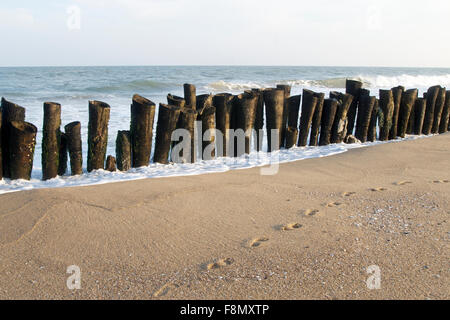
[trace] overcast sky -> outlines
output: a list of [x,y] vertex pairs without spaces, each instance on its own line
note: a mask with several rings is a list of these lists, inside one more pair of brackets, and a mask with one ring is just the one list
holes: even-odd
[[2,0],[0,4],[0,66],[63,65],[297,65],[450,67],[450,0],[312,0],[119,0]]

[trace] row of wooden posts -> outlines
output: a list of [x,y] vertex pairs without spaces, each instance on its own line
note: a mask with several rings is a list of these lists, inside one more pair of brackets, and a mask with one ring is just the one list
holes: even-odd
[[[247,90],[242,94],[196,95],[195,85],[184,84],[184,98],[171,95],[167,96],[168,103],[159,105],[153,162],[167,164],[170,158],[170,150],[175,146],[171,139],[175,129],[186,129],[190,135],[190,153],[181,155],[182,162],[195,162],[197,158],[195,135],[196,123],[201,123],[201,136],[211,129],[224,133],[218,136],[222,150],[215,150],[215,135],[208,135],[198,147],[202,155],[209,146],[207,160],[216,156],[235,157],[242,155],[230,140],[235,139],[230,130],[242,129],[245,133],[255,131],[254,144],[257,151],[261,151],[265,125],[267,131],[268,151],[275,151],[281,147],[289,149],[294,146],[323,146],[335,143],[348,143],[395,139],[410,134],[421,135],[444,133],[449,130],[450,92],[440,86],[432,86],[422,97],[418,97],[418,89],[406,89],[400,86],[387,90],[380,90],[378,99],[365,89],[360,81],[346,80],[346,93],[331,92],[329,98],[325,98],[325,94],[304,89],[302,95],[290,96],[290,85],[279,85],[275,88]],[[132,97],[130,130],[118,132],[116,142],[116,157],[106,156],[108,137],[108,124],[110,116],[110,105],[97,101],[89,101],[88,147],[87,166],[88,172],[98,169],[127,171],[132,168],[147,166],[151,158],[154,119],[156,111],[156,104],[138,94]],[[61,132],[61,104],[46,102],[44,106],[44,114],[42,148],[42,179],[47,180],[66,174],[69,157],[72,176],[82,174],[83,165],[81,131],[81,122],[68,123]],[[11,179],[30,179],[32,170],[37,128],[32,124],[25,121],[25,109],[2,98],[0,117],[0,176]],[[250,153],[253,134],[245,134],[245,153]],[[273,128],[278,134],[272,139]]]

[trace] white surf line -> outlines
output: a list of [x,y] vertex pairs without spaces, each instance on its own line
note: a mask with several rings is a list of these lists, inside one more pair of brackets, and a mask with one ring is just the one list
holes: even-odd
[[[25,180],[15,180],[3,179],[0,183],[0,194],[3,194],[28,190],[48,188],[59,188],[87,186],[138,180],[153,178],[177,177],[198,175],[225,172],[232,170],[239,170],[270,165],[273,158],[270,153],[264,152],[253,152],[249,155],[245,155],[238,158],[222,158],[206,161],[200,161],[193,164],[171,164],[167,165],[155,164],[151,164],[146,167],[138,168],[125,172],[111,172],[103,170],[98,170],[77,176],[64,176],[45,181],[40,180],[35,178],[29,181]],[[370,142],[362,144],[335,144],[319,147],[295,147],[291,149],[277,151],[276,154],[279,157],[277,163],[281,164],[308,159],[327,157],[346,152],[352,149],[360,148],[389,143],[398,143],[404,141],[430,137],[434,135],[428,136],[408,136],[404,139]],[[36,172],[35,176],[40,172]]]

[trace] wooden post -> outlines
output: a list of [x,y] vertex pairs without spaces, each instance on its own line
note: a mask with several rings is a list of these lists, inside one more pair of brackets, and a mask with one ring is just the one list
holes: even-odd
[[294,127],[288,126],[286,132],[286,140],[285,147],[286,149],[290,149],[295,146],[296,146],[296,142],[298,141],[298,131],[297,127]]
[[446,93],[446,97],[444,106],[440,123],[439,132],[440,134],[448,132],[449,125],[450,109],[450,91],[447,91]]
[[375,102],[372,112],[370,121],[369,125],[368,136],[368,141],[375,142],[377,139],[377,121],[379,110],[379,99],[376,99]]
[[[215,131],[212,135],[212,133],[215,129],[215,113],[216,111],[214,107],[209,107],[203,111],[201,116],[202,124],[202,134],[203,138],[202,147],[202,160],[211,160],[215,158]],[[206,135],[207,131],[209,132],[209,135]],[[208,147],[209,152],[206,152]]]
[[180,153],[180,158],[182,163],[186,162],[187,163],[194,163],[196,155],[195,132],[195,123],[197,119],[198,115],[197,111],[190,108],[181,108],[178,123],[176,128],[188,130],[190,137],[190,150],[186,154],[183,152]]
[[18,105],[10,102],[3,98],[2,98],[1,102],[2,114],[2,149],[3,171],[3,178],[11,178],[10,169],[11,157],[10,150],[12,135],[10,122],[15,121],[25,121],[25,108]]
[[426,98],[427,102],[426,106],[425,117],[423,127],[423,131],[422,133],[426,135],[430,135],[432,131],[434,119],[434,112],[437,99],[439,92],[441,88],[440,86],[434,86],[429,88],[426,94]]
[[346,83],[346,93],[352,95],[354,98],[349,108],[348,113],[348,121],[347,134],[349,135],[353,135],[353,134],[357,112],[358,104],[359,103],[360,91],[362,89],[363,83],[359,81],[351,80],[347,80]]
[[[200,154],[200,158],[204,160],[209,160],[215,157],[215,150],[211,150],[211,154],[204,159],[204,154],[205,148],[215,141],[215,137],[211,135],[207,141],[205,141],[204,136],[207,130],[211,129],[215,129],[215,109],[213,106],[213,96],[209,94],[204,94],[196,96],[197,102],[196,108],[198,113],[197,120],[201,121],[201,131],[198,138],[198,146]],[[234,127],[234,111],[231,118],[231,126]]]
[[131,142],[130,131],[118,131],[116,142],[116,162],[118,170],[126,172],[132,168],[132,163],[131,158],[132,154],[131,149]]
[[194,109],[195,110],[197,106],[196,99],[196,89],[195,85],[189,84],[184,84],[184,98],[186,102],[186,108]]
[[426,107],[426,99],[422,98],[418,98],[415,103],[414,108],[414,122],[413,133],[416,135],[421,135],[423,130],[423,124],[425,115]]
[[[257,138],[256,146],[256,150],[259,151],[257,152],[262,151],[263,139],[263,135],[262,131],[264,126],[264,101],[263,90],[261,89],[252,89],[252,90],[258,97],[256,112],[255,121],[256,140]],[[224,131],[223,134],[225,135]]]
[[314,92],[310,90],[304,89],[302,97],[302,110],[300,120],[299,135],[299,139],[297,144],[299,147],[303,147],[307,145],[307,141],[309,133],[311,126],[312,119],[314,115],[316,107],[318,103],[318,100]]
[[153,135],[153,128],[156,106],[152,101],[136,94],[132,97],[130,131],[132,159],[132,167],[137,168],[149,165],[151,155]]
[[405,138],[408,125],[411,112],[417,98],[418,94],[418,89],[411,89],[404,92],[402,96],[402,99],[399,113],[399,117],[398,130],[397,135],[401,137],[401,138]]
[[[222,157],[230,157],[230,149],[229,151],[230,140],[229,142],[230,136],[229,131],[231,128],[231,122],[233,106],[233,95],[226,93],[221,93],[223,94],[218,94],[213,97],[213,105],[216,110],[216,127],[222,134]],[[255,124],[255,127],[261,123]]]
[[345,138],[347,135],[348,115],[348,111],[354,99],[352,95],[333,92],[330,94],[330,98],[338,100],[338,108],[336,113],[335,120],[332,127],[331,139],[330,143],[343,143]]
[[19,179],[30,180],[33,166],[34,150],[35,150],[37,129],[33,124],[22,121],[12,121],[10,124],[10,131],[11,135],[9,139],[10,143],[9,147],[11,163],[9,163],[10,177],[12,180]]
[[405,92],[405,88],[403,86],[399,86],[391,89],[392,91],[394,104],[394,108],[391,128],[389,134],[389,139],[392,140],[396,139],[398,135],[398,124],[400,107],[403,93]]
[[434,114],[434,120],[432,128],[432,133],[434,134],[438,134],[439,132],[442,115],[444,108],[446,97],[446,88],[440,88],[436,102],[436,104]]
[[369,126],[372,114],[373,108],[375,104],[376,98],[370,95],[370,91],[363,89],[361,91],[360,99],[358,107],[357,122],[355,135],[357,139],[363,143],[367,142],[367,138]]
[[96,101],[89,101],[89,113],[88,136],[88,151],[87,168],[88,172],[99,169],[103,169],[105,164],[108,135],[108,126],[110,115],[110,106],[104,102]]
[[395,106],[393,91],[391,90],[380,90],[379,93],[379,126],[380,130],[379,137],[380,141],[387,141],[391,132],[397,136],[397,130],[390,131],[393,125],[393,117]]
[[60,138],[59,155],[58,172],[58,176],[63,176],[65,175],[67,171],[68,153],[68,139],[66,134],[61,132]]
[[171,137],[173,132],[176,128],[180,112],[180,108],[175,106],[171,106],[164,104],[159,104],[159,111],[157,125],[155,144],[154,162],[164,164],[168,164],[169,154],[170,149],[171,145]]
[[105,170],[108,171],[113,172],[117,171],[116,164],[116,158],[114,156],[108,155],[107,160],[106,158]]
[[287,102],[291,92],[291,86],[289,85],[283,85],[279,84],[275,87],[277,87],[277,89],[281,89],[284,90],[285,94],[284,106],[283,113],[283,118],[281,134],[281,147],[285,147],[286,131],[287,124],[288,118],[288,109]]
[[70,159],[71,175],[73,176],[82,174],[82,165],[83,161],[82,156],[82,150],[81,127],[81,122],[73,122],[65,126],[65,135],[66,135],[69,154]]
[[317,99],[317,102],[313,117],[312,119],[311,128],[310,140],[309,145],[312,146],[317,146],[318,144],[319,133],[321,125],[321,121],[322,117],[324,100],[325,98],[325,94],[323,93],[314,93],[314,95]]
[[319,144],[321,146],[325,146],[330,144],[331,136],[331,131],[334,121],[337,109],[338,103],[337,99],[325,99],[324,102],[322,115],[321,124]]
[[[263,95],[264,93],[264,99],[266,118],[266,125],[268,144],[268,152],[277,151],[281,146],[281,130],[283,122],[283,113],[284,107],[285,93],[283,89],[265,89]],[[276,146],[272,146],[272,134],[271,130],[278,130],[278,149]]]
[[[234,97],[234,105],[233,109],[236,114],[236,118],[235,129],[242,129],[245,134],[245,154],[250,154],[251,145],[252,129],[254,128],[258,96],[252,92],[246,92],[246,93],[238,95]],[[235,154],[238,158],[243,154],[238,154],[239,149],[235,143]]]
[[45,102],[43,107],[44,111],[43,131],[42,146],[42,154],[41,158],[42,164],[42,179],[47,180],[55,178],[58,174],[60,140],[61,131],[60,133],[61,119],[61,105],[57,103]]

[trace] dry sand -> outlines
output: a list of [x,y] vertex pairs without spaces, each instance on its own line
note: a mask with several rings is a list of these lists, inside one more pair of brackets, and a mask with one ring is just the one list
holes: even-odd
[[[430,138],[358,149],[328,158],[314,159],[281,165],[279,175],[261,177],[259,168],[199,176],[145,180],[87,187],[31,191],[2,195],[0,201],[0,298],[89,299],[374,299],[450,299],[449,267],[450,211],[450,134]],[[67,269],[71,264],[81,267],[81,290],[71,291],[66,287]],[[366,268],[375,264],[381,268],[381,290],[368,290]]]

